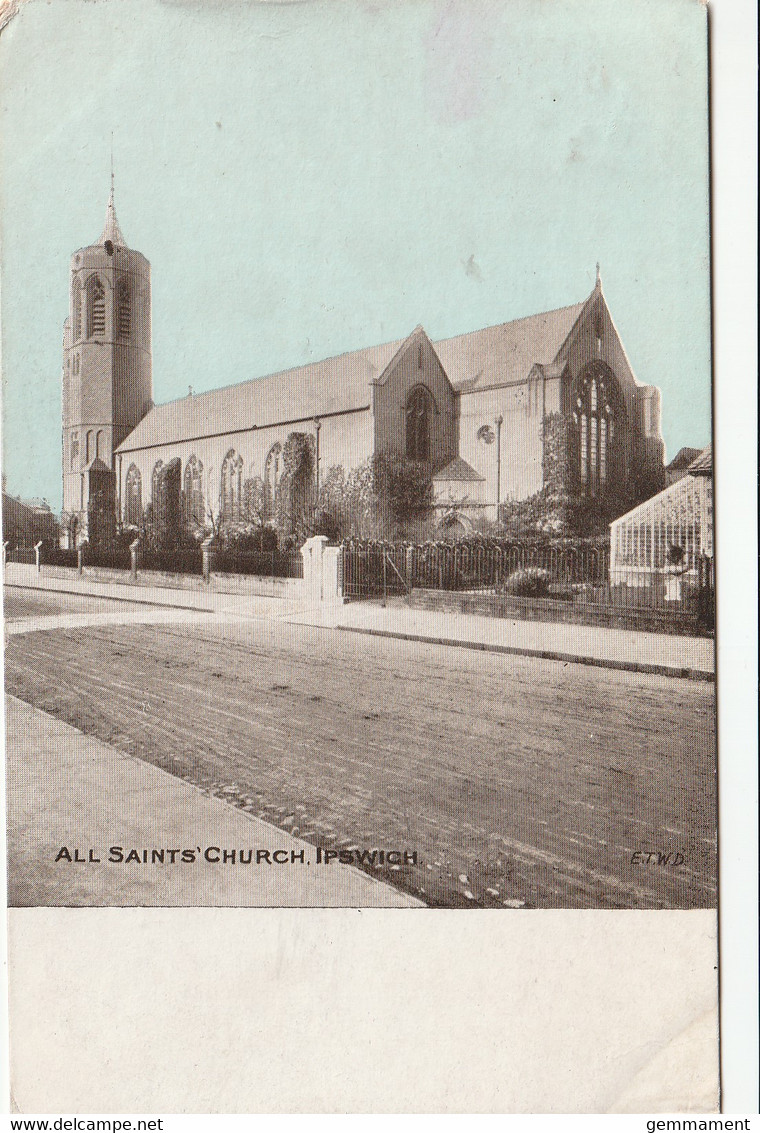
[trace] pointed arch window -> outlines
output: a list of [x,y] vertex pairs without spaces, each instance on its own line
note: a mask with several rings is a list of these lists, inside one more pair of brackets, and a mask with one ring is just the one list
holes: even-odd
[[265,520],[271,519],[274,515],[278,486],[282,473],[282,446],[280,442],[276,442],[270,449],[267,455],[264,468],[264,490],[263,511]]
[[186,527],[192,531],[204,527],[205,510],[202,479],[203,475],[203,465],[193,453],[185,467],[183,490],[184,518]]
[[116,312],[118,337],[128,339],[131,335],[132,309],[130,288],[128,279],[122,275],[117,282],[117,307]]
[[432,398],[426,387],[418,385],[411,393],[406,403],[405,416],[405,424],[406,440],[405,447],[406,455],[409,460],[420,462],[429,461],[430,457],[430,445]]
[[161,476],[161,471],[163,467],[163,461],[159,460],[154,466],[152,474],[152,482],[151,486],[152,496],[152,502],[155,508],[160,494]]
[[596,363],[582,370],[572,390],[572,419],[575,430],[577,458],[577,473],[582,495],[597,496],[606,493],[612,479],[620,473],[621,438],[625,421],[625,408],[618,384],[612,372],[604,364]]
[[105,434],[104,430],[98,430],[96,436],[96,441],[95,454],[98,459],[105,461]]
[[79,435],[78,431],[73,431],[71,435],[70,448],[70,464],[72,469],[75,467],[79,459]]
[[75,342],[80,340],[82,336],[82,292],[81,283],[78,277],[74,279],[72,290],[72,317],[73,339]]
[[221,519],[223,524],[235,523],[241,521],[242,509],[242,484],[243,460],[232,448],[227,454],[222,466],[221,481]]
[[125,488],[125,523],[129,526],[140,527],[142,515],[142,500],[141,475],[136,465],[132,464],[127,473]]
[[104,287],[98,276],[94,276],[88,281],[87,288],[87,337],[91,338],[96,335],[104,335],[106,323],[105,300],[105,292]]
[[95,450],[94,446],[95,442],[94,430],[88,430],[86,436],[86,447],[85,460],[88,465],[94,458],[94,454]]

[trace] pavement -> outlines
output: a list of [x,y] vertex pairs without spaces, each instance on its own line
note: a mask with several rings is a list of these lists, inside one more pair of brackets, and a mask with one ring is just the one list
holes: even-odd
[[[130,604],[135,620],[161,620],[161,614],[149,616],[144,612],[152,608],[202,612],[235,619],[264,618],[341,630],[481,650],[688,679],[715,680],[715,647],[713,639],[643,632],[613,628],[499,618],[449,612],[413,609],[399,600],[384,607],[377,601],[308,605],[296,597],[286,598],[171,589],[96,581],[73,574],[71,578],[50,577],[25,564],[7,564],[5,571],[6,584],[37,590],[96,596]],[[119,613],[102,614],[105,623],[119,620]]]
[[317,864],[315,847],[149,764],[120,751],[11,696],[6,698],[8,846],[8,898],[10,906],[311,907],[422,907],[419,901],[351,866]]

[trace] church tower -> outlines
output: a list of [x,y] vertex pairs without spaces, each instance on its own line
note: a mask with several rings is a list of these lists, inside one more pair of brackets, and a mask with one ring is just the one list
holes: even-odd
[[63,509],[69,518],[68,534],[71,547],[87,539],[94,543],[108,541],[114,530],[117,508],[114,451],[152,407],[150,262],[140,253],[127,247],[115,216],[113,178],[103,231],[98,242],[74,252],[70,266],[69,316],[64,323],[62,421]]

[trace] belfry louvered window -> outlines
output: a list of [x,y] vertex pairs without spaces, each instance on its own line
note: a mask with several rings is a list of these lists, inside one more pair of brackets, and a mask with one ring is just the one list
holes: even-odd
[[102,283],[96,275],[88,282],[87,289],[87,337],[90,338],[96,335],[104,335],[106,323],[105,292]]
[[124,338],[129,338],[131,334],[131,297],[129,283],[125,277],[121,277],[118,282],[117,287],[117,329],[119,337]]

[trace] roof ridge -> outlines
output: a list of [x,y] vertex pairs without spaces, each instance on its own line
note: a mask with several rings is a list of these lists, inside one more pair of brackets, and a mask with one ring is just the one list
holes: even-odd
[[577,309],[579,313],[588,301],[588,297],[581,301],[519,317],[467,331],[442,339],[433,340],[433,344],[448,342],[461,338],[502,327],[512,326],[516,324]]

